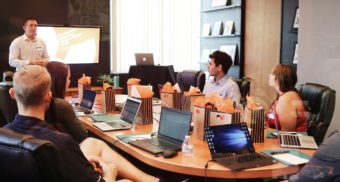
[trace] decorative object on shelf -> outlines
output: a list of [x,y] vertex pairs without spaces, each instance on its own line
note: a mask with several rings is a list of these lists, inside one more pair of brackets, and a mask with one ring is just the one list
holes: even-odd
[[214,36],[221,35],[223,32],[223,22],[222,21],[218,21],[214,23],[214,28],[213,29],[212,36]]
[[[243,38],[244,40],[242,23],[243,19],[243,6],[244,0],[230,0],[226,1],[216,0],[218,1],[211,0],[210,2],[205,0],[201,0],[201,30],[202,30],[200,38],[200,59],[197,60],[201,71],[206,72],[208,69],[208,51],[212,52],[215,50],[219,50],[221,45],[229,45],[236,44],[238,48],[235,48],[235,56],[232,56],[234,64],[229,71],[228,74],[233,77],[238,78],[241,76],[243,67]],[[210,35],[202,34],[203,32],[204,26],[206,23],[210,24]]]
[[294,48],[295,52],[294,50],[293,64],[298,64],[298,43],[295,43],[295,50]]
[[235,30],[234,21],[232,20],[227,20],[226,22],[225,20],[223,35],[230,35],[234,34]]
[[209,49],[204,49],[202,50],[201,61],[199,62],[203,63],[207,63],[209,60],[210,59],[209,56],[211,52],[211,50]]
[[237,44],[232,44],[234,45],[221,45],[220,47],[220,51],[226,52],[232,59],[233,63],[233,65],[235,64],[235,60],[237,49]]
[[229,0],[211,0],[211,7],[216,7],[230,5],[231,1]]
[[299,8],[296,8],[295,13],[295,17],[293,23],[292,29],[295,30],[297,30],[299,27]]
[[211,34],[211,27],[210,23],[205,23],[203,26],[201,37],[202,36],[203,37],[212,35]]

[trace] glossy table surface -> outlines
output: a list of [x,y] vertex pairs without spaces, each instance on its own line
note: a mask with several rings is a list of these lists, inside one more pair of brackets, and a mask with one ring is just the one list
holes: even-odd
[[[169,159],[164,158],[161,156],[155,156],[142,150],[125,143],[117,138],[116,135],[129,134],[135,134],[150,133],[157,128],[152,125],[135,125],[131,130],[124,130],[107,132],[103,132],[96,128],[92,124],[93,120],[89,117],[80,117],[87,129],[104,140],[111,143],[122,150],[139,160],[147,164],[157,168],[178,173],[199,176],[205,176],[205,172],[208,177],[227,178],[260,178],[280,176],[296,173],[300,170],[302,166],[288,166],[279,162],[272,165],[236,171],[232,171],[225,167],[215,162],[210,162],[206,171],[205,170],[205,165],[211,158],[207,143],[204,141],[199,140],[192,136],[190,140],[194,146],[194,151],[192,155],[183,155],[180,151],[176,157]],[[254,143],[254,146],[257,152],[266,149],[281,149],[278,143],[277,139],[265,138],[265,143]],[[299,150],[312,156],[315,150],[304,150]]]

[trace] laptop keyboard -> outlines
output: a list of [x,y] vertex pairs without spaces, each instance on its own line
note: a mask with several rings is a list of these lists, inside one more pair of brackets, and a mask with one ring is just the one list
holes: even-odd
[[136,141],[131,141],[128,143],[137,147],[147,151],[155,155],[161,154],[163,151],[163,150],[156,146],[152,145],[148,144],[150,143],[145,142],[145,140],[134,140]]
[[154,138],[150,140],[147,140],[147,142],[153,145],[158,146],[165,149],[178,149],[178,146],[170,143],[158,138]]
[[266,158],[262,156],[255,153],[254,154],[250,154],[235,156],[233,156],[222,158],[215,159],[219,162],[230,165],[238,163],[250,162],[259,160],[263,159],[264,161]]
[[107,122],[107,124],[114,128],[119,128],[126,127],[126,126],[118,122]]
[[298,136],[294,135],[290,135],[280,134],[279,137],[280,143],[282,143],[286,145],[295,146],[301,146],[300,140],[299,140]]

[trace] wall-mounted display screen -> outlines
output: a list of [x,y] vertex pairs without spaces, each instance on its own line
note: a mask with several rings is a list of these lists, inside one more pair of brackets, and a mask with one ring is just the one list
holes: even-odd
[[51,61],[59,61],[68,64],[86,64],[99,63],[100,55],[100,35],[101,31],[100,27],[88,27],[66,26],[55,26],[39,25],[37,31],[37,36],[41,38],[46,42],[47,46],[48,53]]

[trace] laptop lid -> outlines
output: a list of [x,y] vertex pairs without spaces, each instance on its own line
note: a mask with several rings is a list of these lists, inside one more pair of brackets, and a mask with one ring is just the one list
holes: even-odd
[[254,153],[255,151],[246,123],[240,123],[238,124],[234,124],[222,125],[206,127],[205,132],[210,152],[212,157],[217,156],[237,155],[240,154]]
[[160,118],[160,122],[158,132],[158,137],[168,138],[173,139],[181,143],[184,141],[186,135],[188,135],[192,118],[192,114],[191,112],[183,111],[177,109],[165,107],[162,107]]
[[154,65],[153,53],[135,53],[136,65]]
[[81,101],[80,106],[91,110],[94,104],[95,99],[96,95],[96,92],[91,90],[85,89],[84,88],[82,100]]
[[127,123],[132,124],[134,124],[134,122],[136,119],[139,110],[141,105],[141,101],[140,100],[129,97],[128,97],[122,110],[121,114],[120,119]]

